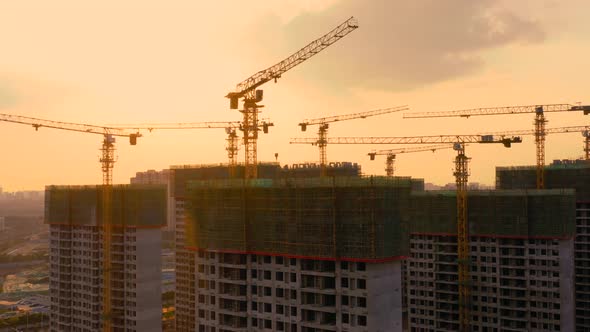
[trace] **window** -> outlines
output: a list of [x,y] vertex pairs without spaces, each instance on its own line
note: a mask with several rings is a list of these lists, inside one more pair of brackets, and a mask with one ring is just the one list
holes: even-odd
[[366,280],[364,279],[357,279],[357,288],[362,289],[366,289]]
[[272,311],[272,304],[268,303],[264,303],[264,312],[269,313],[273,312]]
[[283,281],[284,280],[283,273],[284,272],[276,272],[276,280],[281,281]]
[[359,315],[358,317],[357,315],[357,322],[359,326],[366,326],[367,324],[366,316]]
[[362,297],[358,297],[357,299],[357,303],[359,307],[361,307],[366,308],[367,304],[366,302],[366,298]]
[[362,262],[358,262],[357,265],[357,270],[360,271],[365,271],[366,269],[366,263]]
[[342,323],[345,324],[349,324],[349,314],[342,314]]
[[348,268],[348,262],[344,261],[342,262],[341,263],[341,269],[343,270],[347,270]]
[[347,306],[349,305],[349,296],[343,296],[342,295],[341,300],[342,305]]
[[344,288],[348,288],[349,286],[349,282],[348,278],[341,278],[341,287]]

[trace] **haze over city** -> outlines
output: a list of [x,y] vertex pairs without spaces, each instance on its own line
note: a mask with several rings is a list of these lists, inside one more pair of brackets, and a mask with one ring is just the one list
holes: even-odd
[[[167,122],[240,121],[241,113],[230,109],[225,95],[250,74],[274,64],[354,13],[363,27],[304,65],[291,70],[275,84],[266,83],[263,116],[276,124],[259,141],[259,161],[274,161],[274,153],[283,164],[318,160],[317,147],[288,144],[290,137],[313,136],[314,132],[301,133],[297,123],[306,118],[365,111],[399,105],[409,105],[412,112],[437,111],[493,106],[586,102],[584,85],[590,27],[584,15],[590,5],[583,1],[435,1],[395,2],[383,0],[367,2],[349,0],[261,2],[255,4],[232,1],[203,2],[111,1],[92,3],[58,0],[47,3],[26,1],[0,3],[0,36],[3,44],[0,60],[0,112],[63,121],[99,124]],[[21,125],[2,123],[2,134],[7,138],[0,171],[1,184],[7,190],[39,190],[48,184],[77,184],[100,183],[99,137],[46,129],[36,131]],[[224,130],[157,131],[139,139],[137,147],[119,139],[114,183],[123,183],[138,170],[167,168],[171,164],[225,163],[226,158]],[[400,113],[335,124],[330,129],[330,136],[399,136],[442,134],[462,134],[532,128],[532,116],[429,120],[402,119]],[[535,159],[533,137],[525,137],[523,143],[507,150],[497,146],[477,146],[470,148],[472,181],[494,184],[493,164],[483,162],[492,154],[497,165],[533,164]],[[398,174],[425,177],[428,181],[441,184],[452,182],[452,150],[406,155],[396,163]],[[328,160],[360,162],[365,174],[384,174],[382,160],[370,162],[366,155],[374,146],[328,145]],[[547,160],[579,157],[582,153],[582,137],[577,133],[547,137]],[[569,114],[548,114],[548,127],[583,125],[587,120],[581,113]],[[244,161],[242,148],[237,161]]]
[[590,117],[590,101],[586,89],[590,3],[584,1],[434,0],[177,1],[145,0],[86,2],[63,0],[0,2],[0,135],[4,136],[0,172],[0,331],[42,332],[239,332],[262,331],[318,332],[517,331],[590,331]]

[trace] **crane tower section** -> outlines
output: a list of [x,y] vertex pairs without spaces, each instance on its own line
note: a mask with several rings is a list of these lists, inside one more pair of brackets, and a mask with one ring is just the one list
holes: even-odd
[[238,109],[239,99],[243,99],[243,109],[239,111],[243,114],[242,126],[245,155],[245,179],[257,178],[257,147],[258,131],[260,130],[258,122],[259,110],[262,106],[257,104],[263,100],[263,91],[256,89],[270,80],[277,80],[284,73],[315,55],[347,35],[358,27],[357,20],[352,17],[347,20],[326,34],[310,43],[301,49],[280,62],[266,69],[260,71],[236,85],[236,91],[228,93],[226,97],[230,99],[230,109]]
[[385,114],[408,110],[408,106],[397,106],[399,107],[394,107],[374,110],[366,112],[347,114],[325,117],[302,121],[299,125],[302,131],[306,131],[307,127],[313,125],[318,125],[318,137],[317,144],[320,154],[320,164],[321,176],[326,176],[327,156],[327,134],[329,126],[329,123],[349,120],[358,119],[363,119],[369,117]]
[[501,107],[480,108],[442,112],[427,112],[406,114],[403,118],[426,118],[449,117],[463,117],[467,118],[471,116],[496,115],[535,113],[534,127],[536,150],[536,162],[537,166],[536,177],[537,189],[544,189],[545,143],[545,139],[546,133],[545,128],[547,121],[545,117],[545,113],[552,112],[560,112],[581,111],[585,115],[590,114],[590,105],[553,104],[548,104],[544,105],[507,106]]

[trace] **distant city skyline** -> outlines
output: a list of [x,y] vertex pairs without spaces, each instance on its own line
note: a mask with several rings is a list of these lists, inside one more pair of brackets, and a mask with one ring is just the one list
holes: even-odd
[[[336,0],[243,3],[238,1],[200,2],[146,2],[142,1],[83,3],[70,0],[57,0],[45,3],[28,0],[0,3],[0,36],[4,50],[0,62],[0,112],[64,121],[99,124],[160,122],[239,121],[242,114],[230,108],[225,96],[239,82],[258,71],[276,63],[352,15],[358,19],[360,27],[341,42],[284,75],[276,84],[266,83],[263,116],[276,124],[259,140],[258,161],[275,161],[288,164],[319,160],[317,146],[289,145],[289,137],[314,136],[316,131],[301,132],[296,124],[306,118],[363,111],[406,104],[414,111],[440,111],[489,106],[581,102],[590,104],[585,84],[590,26],[584,16],[590,4],[582,0],[518,2],[504,0],[439,2],[430,0],[408,2]],[[0,178],[5,191],[40,190],[51,184],[96,184],[102,182],[98,160],[100,137],[41,128],[38,132],[27,126],[0,123],[5,143]],[[213,130],[154,132],[139,139],[137,147],[118,139],[114,177],[115,183],[126,183],[138,170],[163,169],[172,165],[226,163],[225,131]],[[533,117],[525,115],[461,119],[423,120],[402,119],[401,113],[331,125],[329,136],[406,136],[450,133],[463,134],[532,128]],[[468,147],[467,154],[472,157],[470,180],[486,184],[494,184],[494,166],[535,164],[534,139],[526,136],[524,143],[509,149],[487,146]],[[453,183],[452,168],[453,150],[407,155],[398,160],[396,174],[422,178],[432,183]],[[328,146],[328,160],[360,162],[364,174],[384,174],[383,159],[371,162],[366,155],[374,146]],[[582,156],[582,136],[578,133],[547,137],[547,164],[552,160]],[[588,119],[580,114],[549,114],[547,127],[583,125]],[[244,160],[242,148],[237,160]]]

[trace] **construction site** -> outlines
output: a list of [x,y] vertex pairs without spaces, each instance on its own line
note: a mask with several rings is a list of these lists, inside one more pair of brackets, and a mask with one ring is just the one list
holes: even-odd
[[[590,331],[590,127],[577,125],[546,128],[546,113],[590,114],[590,104],[535,104],[434,112],[413,112],[405,105],[306,119],[297,124],[302,131],[317,125],[316,136],[290,138],[289,144],[311,144],[320,152],[316,162],[282,163],[258,160],[258,137],[276,124],[261,117],[264,84],[272,82],[360,28],[353,16],[283,60],[239,82],[226,96],[231,110],[239,110],[241,121],[222,121],[105,125],[73,123],[0,113],[0,121],[100,137],[100,185],[46,185],[44,222],[49,225],[50,331],[158,331],[167,330],[203,332],[285,331],[294,332],[479,331]],[[225,163],[173,165],[161,172],[138,173],[128,184],[113,184],[117,137],[134,145],[154,131],[184,130],[225,129]],[[483,133],[329,137],[327,130],[337,123],[400,112],[407,118],[534,115],[534,129]],[[495,190],[469,190],[470,150],[493,145],[507,149],[529,139],[535,143],[536,165],[496,167]],[[454,190],[425,190],[425,178],[397,175],[395,164],[398,155],[452,149]],[[385,145],[389,148],[367,152],[370,159],[385,155],[385,175],[364,173],[358,160],[335,161],[328,157],[328,145]],[[545,141],[549,134],[583,133],[585,159],[545,161]],[[174,232],[174,307],[162,308],[162,231]],[[237,162],[241,145],[244,161]]]

